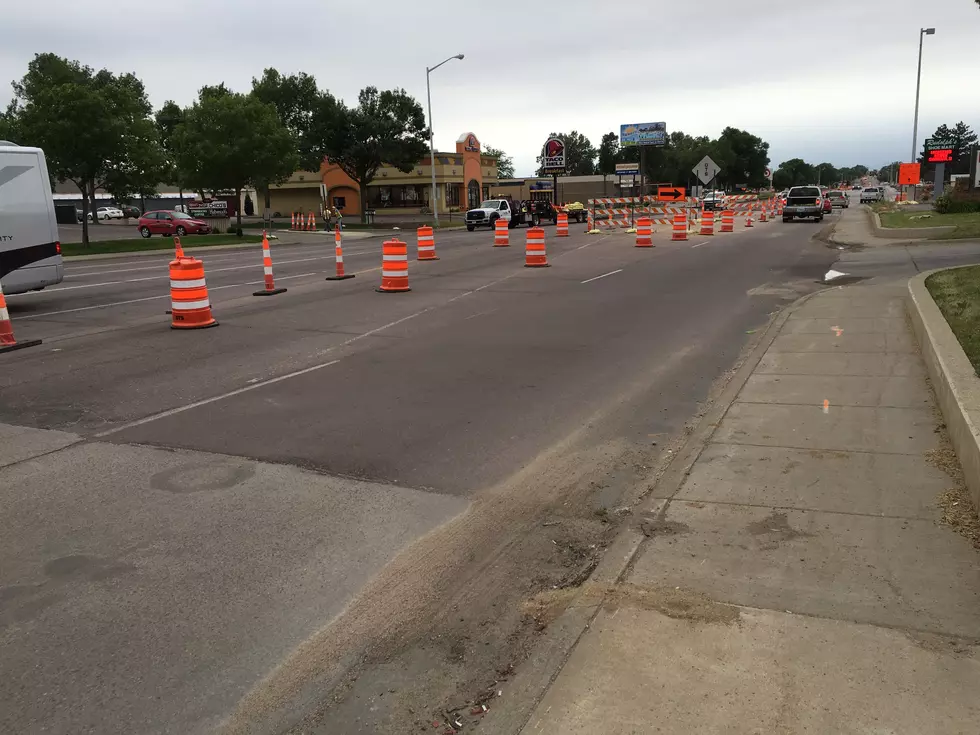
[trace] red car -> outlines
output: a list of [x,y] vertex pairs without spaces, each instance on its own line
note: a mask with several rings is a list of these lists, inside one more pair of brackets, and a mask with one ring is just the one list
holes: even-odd
[[833,206],[831,200],[825,196],[822,201],[823,205],[823,211],[826,215],[828,213],[833,214]]
[[143,214],[139,219],[138,228],[142,237],[148,238],[155,234],[166,236],[183,236],[189,234],[210,234],[212,228],[207,222],[197,219],[178,211],[152,211]]

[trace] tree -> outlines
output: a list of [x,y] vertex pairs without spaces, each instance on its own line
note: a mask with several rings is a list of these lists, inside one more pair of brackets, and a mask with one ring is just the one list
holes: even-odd
[[[573,130],[567,134],[551,133],[548,138],[556,137],[562,139],[565,145],[565,153],[566,161],[565,174],[573,176],[578,175],[591,175],[595,173],[595,162],[598,152],[585,135]],[[537,175],[542,176],[546,174],[540,165]],[[542,158],[538,156],[536,160],[540,163]]]
[[765,174],[765,170],[770,160],[768,155],[769,145],[758,137],[747,132],[733,127],[726,127],[718,140],[728,145],[732,155],[727,169],[723,168],[719,176],[720,181],[727,183],[747,183],[751,187],[762,187],[768,183]]
[[831,163],[823,162],[814,167],[815,175],[815,183],[832,186],[839,181],[839,172]]
[[[139,158],[153,155],[154,136],[149,121],[151,108],[141,81],[131,74],[114,75],[106,69],[96,72],[91,68],[49,53],[35,55],[23,79],[13,84],[15,99],[4,115],[4,127],[15,132],[21,141],[44,149],[50,175],[56,180],[71,180],[81,191],[84,212],[92,212],[92,223],[98,223],[95,213],[95,190],[108,184],[118,189],[132,188],[143,174],[144,162]],[[88,219],[83,216],[83,243],[89,243]]]
[[[298,162],[296,139],[281,123],[274,107],[251,96],[231,92],[220,88],[202,88],[197,102],[184,112],[184,119],[174,131],[173,142],[178,168],[187,174],[190,185],[199,190],[234,191],[238,201],[244,188],[257,182],[286,180],[296,169]],[[237,211],[237,231],[241,232],[241,207]]]
[[[968,173],[970,164],[969,153],[971,146],[977,143],[978,137],[971,128],[962,121],[951,127],[944,124],[939,126],[931,137],[935,139],[953,140],[952,164],[948,165],[946,175]],[[923,148],[918,161],[923,164],[928,163],[928,155],[923,142]]]
[[180,205],[184,204],[183,191],[185,187],[185,176],[179,169],[173,142],[174,135],[177,128],[184,120],[184,111],[174,101],[167,101],[155,115],[155,122],[163,156],[162,170],[160,181],[178,187]]
[[816,173],[814,167],[801,159],[797,158],[783,162],[773,174],[773,186],[778,189],[784,189],[796,186],[816,183]]
[[603,175],[603,193],[606,194],[606,177],[616,173],[616,164],[620,148],[618,135],[614,132],[603,134],[598,151],[598,163],[597,168],[599,173]]
[[497,158],[497,163],[498,177],[505,179],[514,178],[515,174],[513,159],[501,150],[488,145],[485,145],[483,151],[485,155]]
[[320,98],[311,129],[311,149],[322,161],[324,157],[337,165],[358,184],[362,206],[361,220],[366,223],[367,188],[383,164],[390,165],[405,173],[410,172],[428,150],[428,133],[422,106],[403,89],[380,91],[373,86],[364,88],[359,94],[357,106],[352,108]]

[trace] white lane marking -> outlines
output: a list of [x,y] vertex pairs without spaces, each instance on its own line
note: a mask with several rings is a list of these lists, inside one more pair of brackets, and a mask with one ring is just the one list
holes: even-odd
[[500,309],[492,309],[490,310],[481,312],[468,316],[463,320],[470,320],[476,318],[480,316],[487,315],[495,312]]
[[696,248],[709,243],[711,241],[705,241],[691,246],[692,249]]
[[[131,304],[171,297],[167,294],[109,303],[93,305],[71,309],[28,315],[17,317],[22,320],[48,317],[58,315]],[[265,282],[261,280],[236,284],[208,287],[209,293],[214,291],[231,288],[257,285],[261,285]],[[277,281],[317,275],[315,272],[278,277]]]
[[585,280],[580,283],[582,284],[586,284],[618,273],[623,272],[623,269],[619,269],[614,271],[607,273]]
[[[34,291],[22,294],[18,294],[18,296],[33,296],[71,290],[84,289],[102,286],[117,285],[127,283],[132,283],[158,279],[164,276],[149,277],[133,279],[73,286],[48,288],[42,291]],[[165,277],[169,278],[169,275]]]
[[228,393],[195,402],[159,413],[94,435],[97,438],[105,437],[123,430],[135,427],[205,405],[209,404],[294,377],[305,374],[337,364],[340,360],[331,361],[263,381],[252,384]]
[[[171,409],[95,434],[94,438],[100,438],[178,414],[201,406],[206,405],[245,393],[256,389],[277,383],[337,364],[343,358],[340,358],[262,381],[253,383],[232,391]],[[351,338],[340,344],[323,350],[318,354],[325,354],[335,350],[341,348],[417,317],[431,310],[436,307],[428,307],[417,312]]]

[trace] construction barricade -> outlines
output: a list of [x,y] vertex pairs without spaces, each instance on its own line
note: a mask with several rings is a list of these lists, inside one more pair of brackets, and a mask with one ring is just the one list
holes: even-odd
[[14,337],[12,324],[4,295],[2,289],[2,285],[0,285],[0,353],[24,348],[41,344],[41,340],[34,340],[17,342]]
[[700,235],[705,236],[714,236],[714,212],[710,210],[703,211],[700,230]]
[[203,261],[183,254],[169,264],[171,300],[172,329],[198,329],[212,327],[219,325],[212,314],[207,289]]
[[497,219],[495,223],[494,240],[494,247],[509,247],[509,223],[501,219]]
[[545,239],[545,231],[539,227],[532,227],[527,230],[526,239],[526,258],[525,267],[549,267],[546,256]]
[[335,276],[327,276],[325,280],[344,280],[354,278],[356,274],[345,274],[342,244],[342,235],[339,223],[335,229]]
[[382,293],[405,292],[410,291],[408,273],[407,243],[394,238],[383,243],[382,282],[377,291]]
[[558,213],[556,220],[556,237],[569,237],[568,215],[565,213]]
[[262,251],[263,255],[264,289],[253,293],[254,296],[270,296],[286,292],[287,288],[276,288],[274,281],[271,253],[268,237],[266,231],[263,231]]
[[686,241],[688,238],[688,231],[687,214],[684,212],[679,212],[674,215],[672,225],[672,241]]
[[429,226],[423,226],[418,228],[417,233],[417,260],[421,261],[432,260],[440,260],[436,255],[433,228]]
[[645,216],[637,220],[636,233],[636,247],[653,247],[652,234],[653,229],[651,220]]
[[721,214],[721,221],[720,232],[725,233],[730,233],[734,232],[734,221],[735,215],[732,210],[723,210]]

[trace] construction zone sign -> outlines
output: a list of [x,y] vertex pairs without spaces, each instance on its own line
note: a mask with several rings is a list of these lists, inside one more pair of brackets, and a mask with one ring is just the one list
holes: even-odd
[[543,149],[541,162],[543,171],[559,173],[565,171],[566,165],[565,144],[560,138],[555,137],[547,139]]

